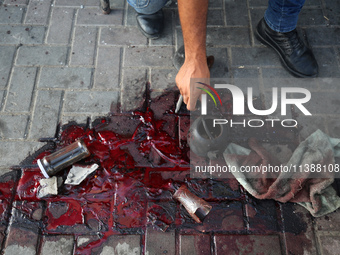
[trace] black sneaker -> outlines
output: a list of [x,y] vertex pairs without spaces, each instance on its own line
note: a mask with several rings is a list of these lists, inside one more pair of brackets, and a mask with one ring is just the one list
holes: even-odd
[[145,37],[152,39],[158,39],[160,36],[163,30],[164,24],[164,14],[162,9],[157,12],[152,14],[145,14],[137,13],[137,16],[136,16],[138,27]]
[[280,57],[284,67],[293,75],[299,77],[316,77],[318,74],[318,65],[313,53],[311,49],[306,46],[299,36],[296,29],[292,31],[285,33],[276,32],[269,27],[263,17],[257,26],[255,34],[258,40],[265,44],[271,47],[277,52]]

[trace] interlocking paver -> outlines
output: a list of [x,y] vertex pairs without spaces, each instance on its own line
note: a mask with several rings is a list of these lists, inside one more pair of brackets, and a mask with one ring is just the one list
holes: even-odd
[[24,138],[28,120],[28,116],[26,115],[0,115],[0,138],[3,139],[17,139]]
[[172,61],[173,56],[174,52],[173,51],[173,47],[169,47],[161,46],[159,47],[153,46],[151,47],[141,47],[127,48],[125,52],[125,58],[124,67],[132,67],[155,66],[164,66],[171,67],[173,66]]
[[176,69],[152,69],[151,72],[151,77],[150,81],[151,83],[151,87],[154,91],[154,89],[159,90],[168,90],[173,89],[176,87],[175,80],[177,73]]
[[94,88],[107,89],[119,89],[119,84],[121,56],[121,49],[119,48],[103,47],[99,47],[95,72],[94,83]]
[[99,9],[100,8],[86,8],[82,9],[78,10],[76,25],[100,25],[109,26],[118,25],[122,25],[123,14],[123,10],[114,10],[108,15],[103,15]]
[[8,6],[0,8],[0,24],[19,24],[21,23],[23,14],[25,9],[21,6]]
[[58,122],[59,113],[62,95],[62,91],[46,90],[39,90],[36,96],[36,102],[29,134],[29,138],[33,138],[37,139],[43,137],[54,137],[56,131],[56,127]]
[[211,254],[210,236],[206,235],[181,235],[180,238],[180,255],[190,255],[188,254],[195,255],[207,255]]
[[91,79],[93,70],[92,68],[72,67],[44,67],[41,69],[41,73],[38,88],[57,88],[72,89],[76,88],[83,89],[88,89],[91,85]]
[[68,44],[71,33],[73,21],[73,19],[75,11],[72,9],[57,8],[53,8],[52,15],[49,28],[49,32],[47,38],[47,43],[52,44]]
[[97,33],[97,28],[93,27],[89,27],[85,26],[86,27],[76,27],[72,45],[70,65],[93,65],[94,63],[96,49]]
[[100,45],[114,45],[129,46],[142,45],[146,45],[147,41],[147,38],[141,34],[137,28],[133,27],[125,27],[121,28],[104,28],[101,30],[101,34],[99,42],[100,42]]
[[115,91],[94,91],[90,92],[86,91],[68,91],[65,96],[64,105],[64,112],[71,113],[99,113],[106,114],[110,109],[110,104],[117,104],[119,92]]
[[151,229],[153,228],[149,228],[147,229],[146,238],[146,253],[150,255],[156,255],[160,254],[175,255],[175,234],[173,231],[164,233]]
[[58,255],[56,254],[65,255],[73,255],[74,237],[70,236],[65,236],[61,235],[59,236],[44,236],[42,242],[42,249],[40,254],[45,255],[49,255],[53,254]]
[[112,235],[114,236],[110,236],[102,246],[100,252],[100,249],[94,249],[99,251],[98,252],[97,254],[96,250],[93,254],[109,255],[114,254],[122,254],[137,255],[141,254],[140,237],[139,235]]
[[0,44],[42,44],[45,34],[45,28],[43,27],[21,26],[10,26],[6,25],[4,26],[0,26],[0,34],[2,34],[2,37],[0,39]]
[[13,71],[9,89],[8,93],[5,107],[5,111],[12,112],[30,112],[31,100],[35,83],[37,68],[31,67],[15,67]]
[[81,5],[86,6],[97,6],[99,5],[99,1],[95,0],[85,0],[87,1],[79,0],[56,0],[55,3],[56,6],[65,6],[80,7]]
[[340,237],[338,236],[329,236],[325,235],[320,237],[320,241],[322,246],[322,254],[325,255],[332,255],[339,251],[340,247]]
[[9,5],[26,5],[28,1],[26,0],[5,0],[4,3],[4,4]]
[[45,65],[61,66],[66,64],[67,52],[67,47],[62,47],[40,46],[23,46],[19,48],[16,63],[18,65],[30,66]]
[[16,50],[14,46],[0,46],[0,89],[5,87],[6,86],[8,81],[9,75],[12,65],[12,61]]
[[52,2],[52,0],[46,0],[42,1],[38,0],[30,0],[29,3],[27,10],[26,17],[24,22],[25,24],[40,25],[47,25],[48,23],[49,14]]

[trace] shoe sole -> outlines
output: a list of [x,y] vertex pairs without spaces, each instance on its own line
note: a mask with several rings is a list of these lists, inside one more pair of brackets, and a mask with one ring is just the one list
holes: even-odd
[[312,75],[310,76],[302,74],[298,72],[297,72],[289,67],[284,60],[280,52],[271,44],[259,34],[258,29],[256,29],[255,33],[255,37],[262,43],[270,47],[275,50],[275,52],[279,55],[280,59],[281,62],[286,70],[295,76],[301,78],[313,78],[317,77],[317,73],[316,75]]

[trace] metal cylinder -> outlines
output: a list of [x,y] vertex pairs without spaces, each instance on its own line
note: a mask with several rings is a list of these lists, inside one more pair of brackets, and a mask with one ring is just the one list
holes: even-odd
[[176,199],[182,204],[191,216],[197,223],[201,223],[208,214],[212,208],[212,206],[210,205],[204,200],[191,193],[185,185],[182,185],[181,187],[177,189],[173,196]]
[[90,155],[90,153],[87,148],[85,144],[82,140],[77,140],[77,141],[53,153],[38,160],[37,163],[42,173],[46,178],[50,178],[63,169],[84,158]]

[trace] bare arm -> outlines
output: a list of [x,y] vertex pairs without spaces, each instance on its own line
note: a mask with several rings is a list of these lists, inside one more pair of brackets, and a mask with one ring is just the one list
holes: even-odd
[[206,52],[206,25],[208,6],[208,0],[178,0],[178,7],[184,40],[185,54],[185,61],[182,67],[179,71],[176,77],[176,82],[184,101],[187,105],[188,110],[194,110],[196,105],[197,100],[200,95],[201,90],[197,90],[190,95],[190,78],[210,78],[210,73],[207,65]]

